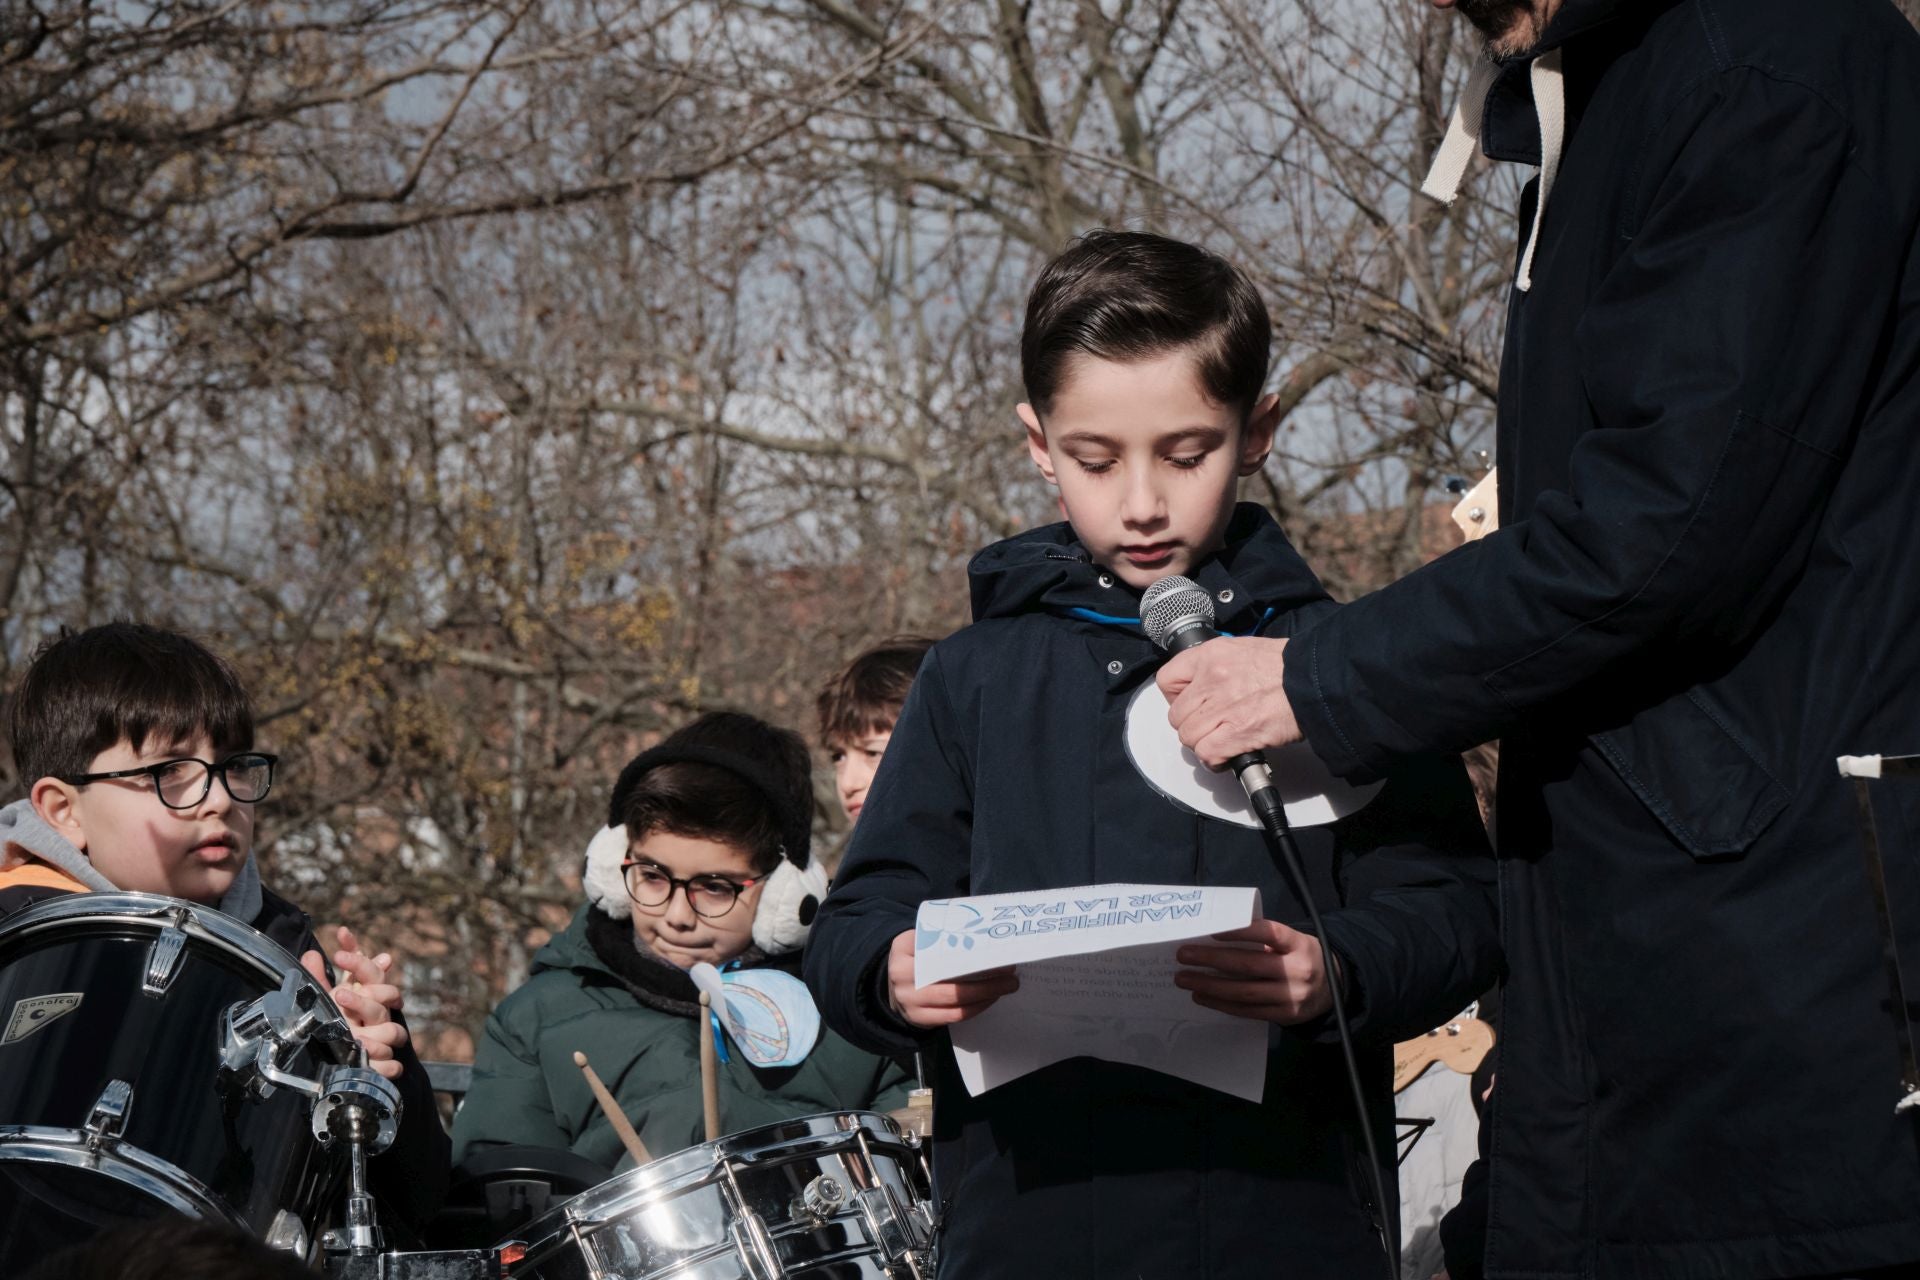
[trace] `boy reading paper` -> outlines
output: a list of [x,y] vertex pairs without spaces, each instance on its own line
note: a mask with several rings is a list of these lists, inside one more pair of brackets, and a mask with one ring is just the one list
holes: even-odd
[[[805,968],[829,1025],[875,1052],[923,1051],[935,1071],[935,1187],[942,1275],[1071,1278],[1363,1277],[1385,1271],[1371,1182],[1329,1010],[1331,982],[1342,982],[1375,1133],[1391,1135],[1390,1044],[1434,1025],[1489,985],[1498,964],[1491,858],[1459,760],[1410,764],[1358,813],[1296,834],[1327,937],[1304,932],[1305,905],[1257,832],[1180,808],[1151,788],[1128,762],[1122,734],[1129,699],[1162,660],[1138,623],[1140,592],[1167,574],[1194,578],[1215,600],[1219,627],[1233,634],[1293,635],[1335,606],[1264,509],[1235,503],[1238,480],[1261,469],[1275,433],[1276,398],[1261,393],[1269,365],[1270,322],[1256,290],[1223,260],[1192,246],[1144,233],[1093,232],[1046,266],[1029,299],[1021,354],[1028,401],[1018,408],[1034,463],[1059,493],[1069,520],[987,547],[969,566],[975,623],[931,649],[899,717],[838,879],[816,922]],[[1244,930],[1182,948],[1177,982],[1205,1006],[1269,1024],[1263,1099],[1257,1104],[1147,1069],[1076,1056],[971,1096],[958,1076],[946,1031],[1018,989],[1010,971],[917,986],[913,924],[923,900],[1105,883],[1257,887],[1267,917]],[[1392,1146],[1371,1153],[1393,1186]]]

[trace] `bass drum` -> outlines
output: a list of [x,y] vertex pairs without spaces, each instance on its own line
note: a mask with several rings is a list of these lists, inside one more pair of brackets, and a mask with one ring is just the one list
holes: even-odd
[[352,1061],[352,1033],[327,993],[278,944],[213,909],[157,895],[88,893],[43,902],[0,923],[0,1275],[101,1231],[170,1212],[230,1224],[305,1257],[343,1171],[342,1155],[326,1150],[313,1131],[312,1085],[328,1064]]
[[739,1133],[652,1161],[571,1199],[497,1248],[515,1280],[775,1280],[790,1277],[823,1280],[932,1280],[932,1228],[927,1168],[919,1144],[885,1116],[869,1111],[807,1116]]

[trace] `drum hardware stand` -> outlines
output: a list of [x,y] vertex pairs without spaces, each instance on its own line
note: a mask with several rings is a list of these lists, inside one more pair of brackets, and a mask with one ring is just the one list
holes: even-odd
[[[910,1092],[908,1106],[904,1109],[910,1114],[905,1122],[893,1116],[900,1128],[903,1141],[915,1154],[928,1185],[932,1185],[931,1147],[933,1140],[933,1090],[929,1088]],[[926,1221],[927,1237],[930,1241],[935,1233],[933,1216],[929,1214]]]
[[1888,778],[1920,781],[1920,756],[1840,756],[1837,762],[1841,776],[1853,778],[1862,826],[1866,873],[1880,930],[1901,1072],[1901,1097],[1894,1109],[1896,1116],[1920,1109],[1920,1065],[1916,1064],[1915,1034],[1887,891],[1884,863],[1868,784],[1869,780]]
[[277,1249],[304,1259],[309,1256],[309,1239],[306,1225],[297,1214],[283,1207],[276,1214],[262,1240],[270,1248]]
[[[280,1086],[312,1099],[311,1124],[313,1134],[325,1148],[345,1143],[349,1162],[344,1225],[322,1235],[326,1274],[338,1280],[504,1280],[499,1254],[477,1251],[383,1252],[384,1241],[367,1180],[367,1158],[386,1151],[396,1138],[403,1108],[397,1087],[367,1065],[365,1054],[339,1016],[330,1011],[302,970],[287,972],[279,988],[249,1003],[231,1006],[222,1017],[221,1070],[255,1098],[266,1099]],[[291,1058],[315,1042],[351,1047],[350,1063],[324,1065],[316,1079],[297,1075],[290,1068]]]
[[312,1114],[312,1131],[325,1147],[345,1142],[349,1158],[345,1224],[323,1235],[327,1275],[338,1280],[504,1280],[498,1253],[470,1251],[383,1252],[384,1241],[367,1181],[367,1158],[385,1152],[394,1141],[403,1109],[397,1086],[366,1065],[364,1051],[356,1049],[354,1065],[331,1067]]
[[328,1081],[295,1076],[282,1064],[315,1038],[335,1041],[351,1037],[343,1022],[323,1009],[317,990],[301,970],[288,971],[277,991],[267,993],[249,1004],[236,1004],[223,1015],[221,1061],[223,1072],[242,1081],[249,1094],[262,1100],[270,1096],[278,1085],[318,1100],[328,1092]]
[[377,1155],[388,1149],[396,1135],[402,1107],[397,1087],[366,1065],[362,1054],[355,1054],[363,1060],[352,1066],[334,1068],[328,1075],[325,1094],[318,1100],[312,1115],[313,1134],[326,1146],[345,1141],[349,1158],[349,1185],[344,1243],[352,1257],[372,1257],[379,1252],[383,1242],[367,1183],[366,1162],[368,1155]]

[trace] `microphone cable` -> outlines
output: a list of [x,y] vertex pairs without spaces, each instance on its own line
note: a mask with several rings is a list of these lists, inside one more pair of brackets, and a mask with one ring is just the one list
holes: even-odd
[[1329,992],[1348,1084],[1357,1116],[1378,1219],[1376,1223],[1389,1261],[1391,1280],[1401,1280],[1401,1260],[1397,1224],[1390,1221],[1380,1152],[1370,1118],[1343,994],[1342,976],[1329,941],[1277,788],[1271,784],[1249,794],[1249,802],[1260,818],[1264,835],[1280,869],[1293,883],[1306,909],[1313,932],[1321,945]]
[[[1372,1126],[1344,1000],[1341,976],[1288,821],[1284,804],[1262,752],[1246,752],[1227,763],[1239,779],[1283,877],[1291,880],[1306,908],[1312,930],[1320,944],[1345,1071],[1357,1117],[1382,1240],[1393,1280],[1400,1280],[1401,1260],[1397,1222],[1389,1221],[1381,1154]],[[1212,595],[1184,576],[1170,575],[1151,584],[1143,595],[1140,608],[1142,630],[1155,645],[1171,656],[1217,637]]]

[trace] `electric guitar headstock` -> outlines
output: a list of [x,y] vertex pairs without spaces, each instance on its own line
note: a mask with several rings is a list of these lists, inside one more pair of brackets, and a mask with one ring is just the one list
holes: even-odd
[[1497,468],[1490,467],[1485,475],[1465,493],[1451,511],[1451,518],[1462,533],[1466,542],[1475,541],[1498,529],[1497,490]]
[[1459,1074],[1468,1075],[1477,1069],[1493,1046],[1495,1037],[1491,1025],[1477,1018],[1457,1019],[1414,1039],[1396,1044],[1394,1051],[1393,1091],[1398,1093],[1420,1076],[1435,1062],[1440,1062]]

